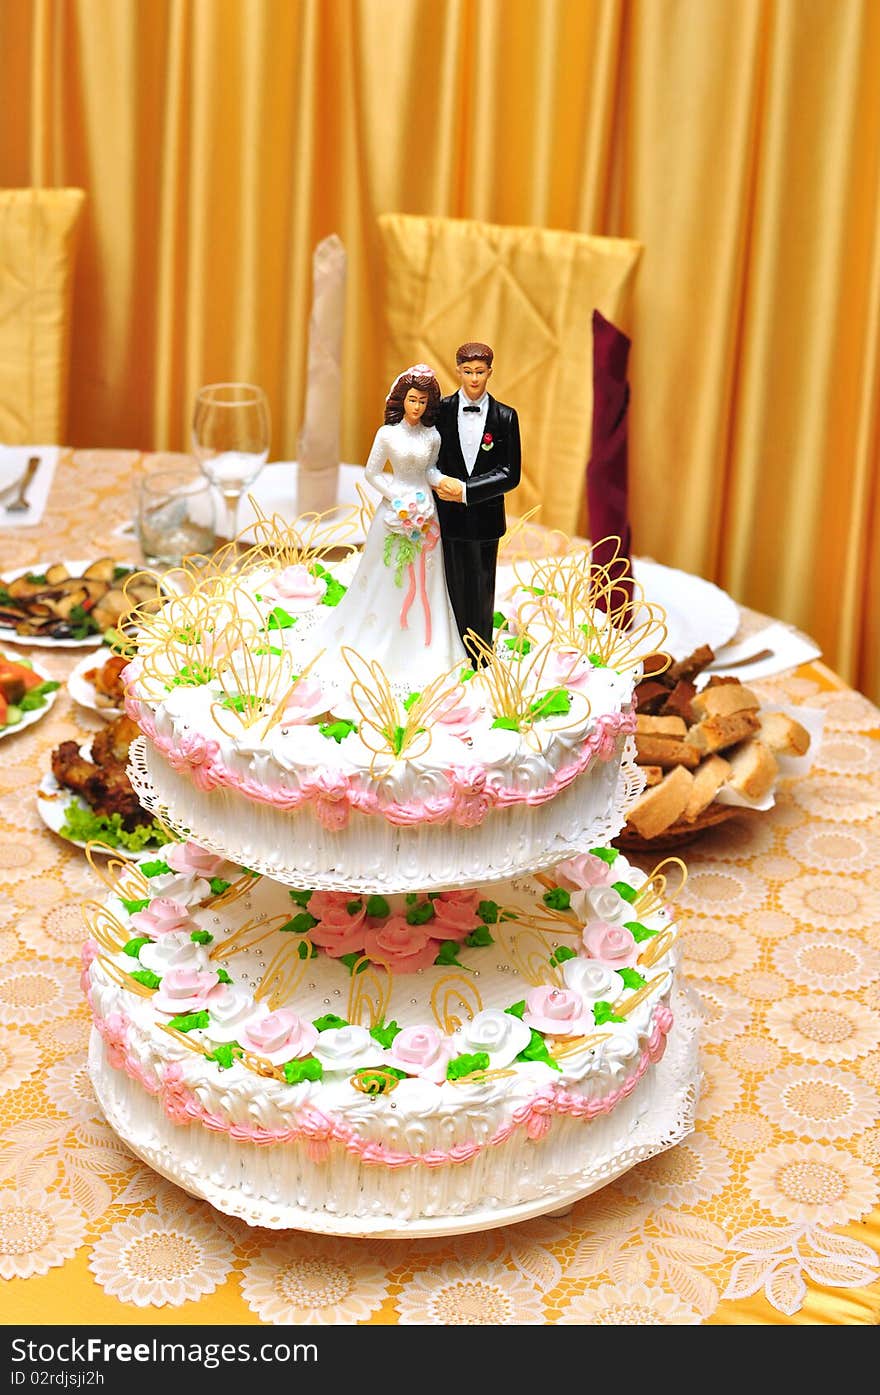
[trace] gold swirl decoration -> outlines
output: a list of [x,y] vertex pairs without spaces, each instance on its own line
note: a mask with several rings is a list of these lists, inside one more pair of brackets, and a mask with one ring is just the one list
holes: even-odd
[[437,981],[432,991],[430,1001],[435,1020],[440,1029],[449,1036],[466,1021],[470,1021],[483,1007],[479,993],[469,977],[460,972],[444,976]]
[[422,756],[429,749],[431,742],[431,720],[440,708],[453,701],[460,686],[459,666],[440,675],[425,687],[406,708],[393,691],[389,677],[380,663],[366,660],[358,651],[343,645],[341,654],[352,676],[351,698],[359,715],[358,733],[365,746],[373,753],[370,768],[371,774],[375,774],[376,759],[384,756],[389,762]]
[[361,956],[353,965],[347,1012],[348,1021],[356,1025],[365,1025],[371,1028],[385,1020],[393,985],[393,976],[389,965]]

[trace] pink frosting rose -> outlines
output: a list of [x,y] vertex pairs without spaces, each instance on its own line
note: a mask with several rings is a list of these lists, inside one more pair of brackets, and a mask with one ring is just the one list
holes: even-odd
[[432,1026],[403,1028],[395,1038],[387,1055],[388,1064],[436,1084],[441,1084],[446,1078],[446,1068],[454,1053],[451,1043]]
[[[366,907],[363,899],[353,893],[315,892],[309,900],[308,912],[320,922],[320,928],[325,931],[335,931],[347,936],[357,929],[359,933],[358,944],[362,941],[363,933],[360,929],[366,917]],[[349,913],[349,905],[355,905],[360,901],[359,908]],[[310,935],[314,939],[314,931]]]
[[473,827],[482,821],[492,804],[492,797],[486,788],[487,776],[485,769],[477,766],[466,768],[454,768],[449,776],[453,794],[451,811],[454,821],[464,827]]
[[326,711],[328,700],[318,682],[308,677],[297,682],[287,699],[281,719],[282,725],[295,725],[306,724]]
[[349,816],[350,780],[344,775],[325,770],[320,772],[312,786],[315,799],[315,814],[321,824],[330,831],[338,831],[347,824]]
[[241,1033],[240,1042],[247,1049],[267,1058],[274,1064],[309,1055],[318,1039],[318,1031],[314,1026],[289,1009],[282,1008],[248,1024]]
[[326,592],[326,583],[312,574],[304,564],[296,564],[286,568],[271,579],[263,588],[262,593],[266,598],[280,601],[288,610],[301,611],[311,610],[321,602]]
[[181,738],[177,746],[168,751],[168,759],[173,768],[183,773],[188,773],[197,787],[203,790],[211,790],[222,781],[223,768],[219,758],[220,754],[219,745],[216,741],[207,739],[199,733],[193,731]]
[[589,686],[593,675],[593,668],[585,658],[581,650],[573,646],[565,646],[552,652],[544,672],[544,681],[551,686],[559,686],[572,691],[584,692]]
[[210,852],[194,842],[187,840],[186,842],[173,844],[165,848],[162,854],[165,861],[172,870],[181,873],[192,873],[207,878],[217,875],[225,860]]
[[138,933],[155,939],[167,934],[179,931],[192,932],[198,928],[196,922],[190,917],[188,908],[177,900],[166,897],[155,897],[150,902],[148,907],[131,915],[131,925]]
[[612,868],[602,859],[590,853],[584,853],[558,863],[555,870],[556,877],[560,885],[568,890],[581,889],[610,885],[615,878]]
[[587,924],[582,935],[582,942],[588,955],[614,969],[635,966],[640,952],[639,945],[631,932],[623,926],[599,920]]
[[430,923],[431,933],[439,939],[461,941],[482,923],[477,914],[477,908],[481,900],[479,892],[471,890],[443,892],[433,899],[435,918]]
[[174,1015],[195,1012],[207,1008],[210,1004],[210,994],[224,985],[218,984],[216,971],[183,967],[168,970],[162,978],[160,986],[152,1000],[154,1009]]
[[365,954],[372,959],[388,965],[395,974],[410,973],[432,965],[440,949],[440,943],[433,935],[433,929],[429,930],[427,926],[411,925],[399,914],[388,918],[383,925],[367,930],[363,937]]
[[593,1030],[595,1023],[592,1011],[584,1002],[580,995],[568,989],[553,987],[549,985],[540,985],[531,990],[526,999],[526,1009],[521,1020],[527,1025],[540,1032],[560,1036],[572,1036],[585,1035]]
[[466,683],[449,696],[448,700],[435,712],[435,720],[442,725],[453,735],[461,739],[467,738],[485,714],[485,706],[470,683]]
[[363,915],[349,917],[344,908],[329,910],[326,918],[322,918],[308,933],[308,939],[331,957],[336,958],[352,953],[357,953],[363,949],[365,935]]

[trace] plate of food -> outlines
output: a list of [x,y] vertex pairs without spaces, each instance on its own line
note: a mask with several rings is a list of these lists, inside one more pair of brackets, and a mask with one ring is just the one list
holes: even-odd
[[14,659],[0,650],[0,739],[24,728],[39,720],[54,703],[60,683],[27,659]]
[[123,858],[131,859],[168,841],[168,834],[140,804],[126,773],[129,746],[140,729],[124,715],[111,720],[91,741],[81,745],[73,740],[62,742],[51,754],[51,771],[42,776],[37,795],[38,811],[47,827],[67,841],[84,849],[92,840],[101,843]]
[[711,646],[703,644],[683,659],[668,665],[668,655],[653,655],[644,661],[645,674],[636,687],[636,759],[646,776],[645,789],[629,808],[625,827],[615,841],[621,848],[638,851],[666,850],[692,843],[704,830],[746,811],[759,814],[773,807],[778,780],[804,774],[811,766],[821,734],[821,714],[805,707],[793,711],[766,702],[740,678],[715,673],[700,685],[715,657]]
[[95,712],[107,720],[111,720],[122,713],[124,706],[124,688],[121,676],[129,661],[128,657],[112,652],[100,651],[96,653],[90,652],[79,660],[68,676],[67,685],[69,693],[79,705]]
[[95,560],[43,562],[0,575],[0,642],[54,648],[98,646],[106,631],[115,629],[134,603],[154,593],[155,587],[146,581],[141,595],[136,584],[127,591],[122,588],[138,568],[103,556]]

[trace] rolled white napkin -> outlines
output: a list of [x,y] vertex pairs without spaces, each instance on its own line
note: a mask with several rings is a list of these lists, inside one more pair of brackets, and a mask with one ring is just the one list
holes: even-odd
[[296,513],[324,512],[334,507],[337,501],[342,383],[342,354],[346,268],[346,253],[339,237],[334,234],[322,240],[316,247],[313,258],[313,298],[309,329],[305,410],[298,451],[298,468],[296,484]]

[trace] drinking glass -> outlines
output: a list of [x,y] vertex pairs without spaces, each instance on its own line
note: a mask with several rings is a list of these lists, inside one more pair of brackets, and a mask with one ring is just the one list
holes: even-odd
[[142,477],[139,483],[135,524],[143,556],[148,565],[177,566],[187,555],[212,553],[215,546],[215,509],[213,491],[209,482],[190,465],[188,469],[180,467],[154,470]]
[[192,427],[193,452],[203,473],[219,493],[224,505],[219,531],[228,541],[236,538],[239,504],[245,490],[257,476],[268,458],[270,435],[269,407],[264,391],[256,385],[240,382],[208,384],[197,392]]

